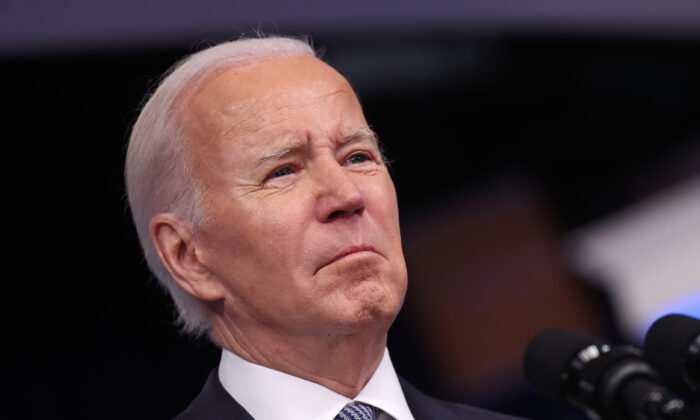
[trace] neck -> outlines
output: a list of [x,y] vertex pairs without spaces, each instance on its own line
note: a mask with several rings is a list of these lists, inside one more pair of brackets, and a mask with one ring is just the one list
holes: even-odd
[[342,334],[292,335],[284,334],[269,328],[241,329],[229,320],[212,318],[212,336],[215,342],[248,361],[257,364],[314,382],[349,398],[355,398],[374,373],[381,362],[386,345],[387,327],[370,329],[366,331]]

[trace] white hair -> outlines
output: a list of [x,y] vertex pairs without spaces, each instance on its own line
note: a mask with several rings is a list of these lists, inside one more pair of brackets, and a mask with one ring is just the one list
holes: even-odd
[[190,222],[194,228],[200,225],[204,216],[201,210],[202,189],[185,148],[185,142],[180,119],[180,112],[186,104],[188,95],[215,72],[233,67],[249,65],[256,62],[298,55],[317,56],[308,41],[281,37],[241,39],[216,45],[186,57],[170,69],[143,107],[132,129],[126,156],[125,175],[128,198],[137,232],[148,266],[171,296],[177,309],[177,322],[185,332],[198,336],[208,332],[211,324],[201,302],[178,286],[160,259],[150,239],[149,228],[150,220],[158,213],[170,212]]

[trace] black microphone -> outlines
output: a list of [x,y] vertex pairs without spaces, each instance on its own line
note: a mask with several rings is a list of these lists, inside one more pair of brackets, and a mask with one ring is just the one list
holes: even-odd
[[562,329],[550,329],[539,334],[529,343],[523,358],[523,367],[525,376],[535,388],[555,399],[562,400],[582,411],[591,419],[620,420],[649,420],[688,419],[684,401],[672,394],[660,384],[655,370],[641,357],[641,350],[630,346],[611,346],[602,339]]
[[678,314],[670,314],[659,319],[649,328],[644,341],[644,355],[654,366],[658,371],[661,377],[671,385],[690,392],[700,393],[700,320],[692,317]]

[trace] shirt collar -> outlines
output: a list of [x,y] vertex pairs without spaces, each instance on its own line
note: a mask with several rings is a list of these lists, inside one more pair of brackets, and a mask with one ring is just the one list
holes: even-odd
[[[282,418],[290,420],[332,420],[344,406],[352,400],[316,383],[259,365],[251,363],[224,349],[218,371],[220,380],[225,390],[256,420],[276,420]],[[413,420],[398,379],[386,348],[382,360],[373,375],[354,400],[373,405],[398,420]]]

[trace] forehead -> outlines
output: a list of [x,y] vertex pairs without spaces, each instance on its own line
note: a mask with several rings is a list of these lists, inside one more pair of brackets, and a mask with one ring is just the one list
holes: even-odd
[[[366,124],[356,97],[348,82],[330,66],[311,56],[295,56],[286,58],[265,61],[242,67],[226,69],[206,79],[193,93],[184,105],[182,112],[183,129],[188,140],[190,151],[199,154],[206,148],[211,153],[222,152],[218,148],[224,144],[236,143],[252,147],[260,143],[261,133],[284,129],[301,128],[342,131],[358,129],[357,125]],[[347,133],[324,133],[339,136]]]

